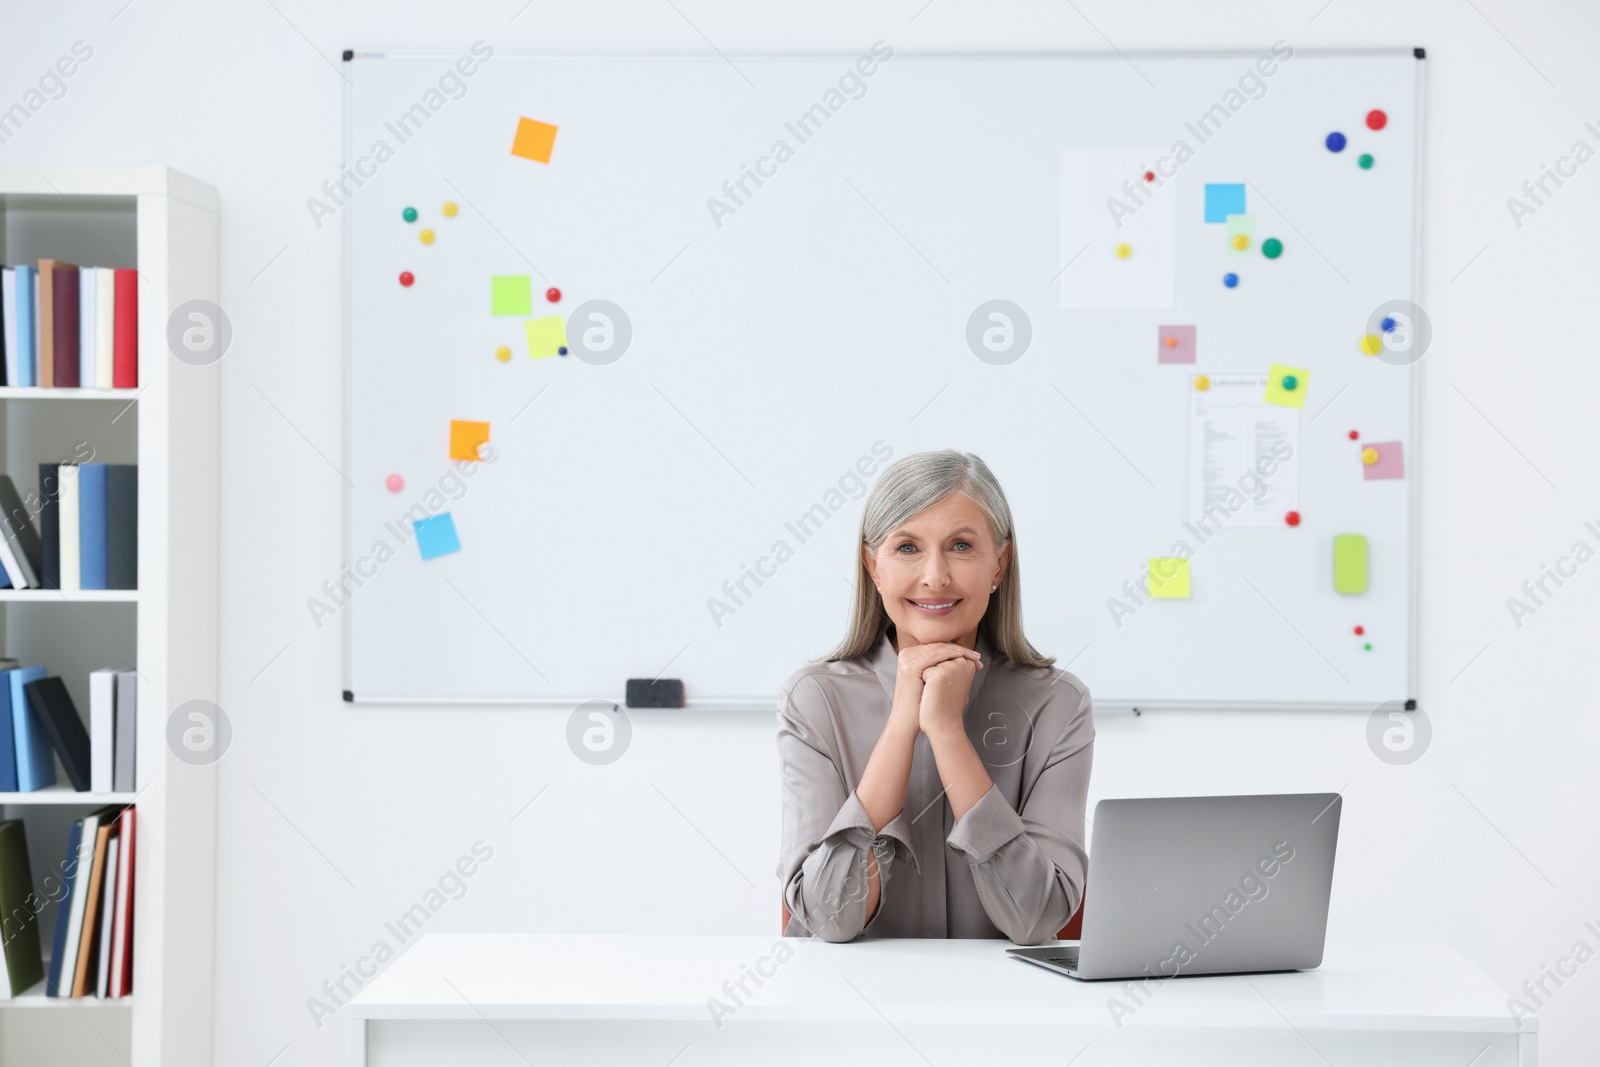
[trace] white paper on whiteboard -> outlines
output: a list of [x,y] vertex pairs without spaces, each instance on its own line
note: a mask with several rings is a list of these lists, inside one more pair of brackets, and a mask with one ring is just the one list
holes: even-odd
[[1265,402],[1267,373],[1212,373],[1207,390],[1191,389],[1189,522],[1215,532],[1217,528],[1285,527],[1287,512],[1298,509],[1299,492],[1300,410]]
[[[1062,249],[1061,308],[1071,310],[1163,309],[1173,307],[1175,289],[1176,191],[1174,178],[1160,178],[1158,184],[1144,182],[1142,175],[1163,152],[1159,149],[1110,149],[1064,150],[1062,154]],[[1115,255],[1118,244],[1127,244],[1131,253],[1124,259]]]

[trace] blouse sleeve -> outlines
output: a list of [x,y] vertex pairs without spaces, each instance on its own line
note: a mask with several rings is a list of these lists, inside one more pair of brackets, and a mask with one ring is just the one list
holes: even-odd
[[1018,811],[994,785],[955,823],[947,842],[968,858],[982,905],[995,926],[1016,944],[1029,945],[1053,939],[1077,909],[1083,897],[1087,863],[1084,822],[1093,751],[1094,729],[1089,691],[1075,687],[1062,694],[1078,703],[1050,748],[1036,776],[1026,777]]
[[781,694],[778,711],[778,742],[782,787],[782,837],[778,873],[793,925],[830,942],[850,941],[872,926],[866,919],[869,850],[876,856],[880,882],[879,906],[874,921],[885,909],[893,864],[904,861],[921,870],[910,844],[910,829],[902,811],[878,832],[830,751],[824,735],[812,724],[825,721],[826,696],[814,679],[803,676],[791,689]]

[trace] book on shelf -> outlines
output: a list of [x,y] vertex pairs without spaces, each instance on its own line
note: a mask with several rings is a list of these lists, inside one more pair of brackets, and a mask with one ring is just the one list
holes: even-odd
[[57,501],[59,550],[59,588],[64,591],[76,591],[80,589],[79,467],[75,464],[61,464],[59,468]]
[[80,846],[84,833],[84,818],[74,822],[69,834],[66,856],[61,865],[61,895],[57,900],[57,917],[46,981],[46,996],[59,998],[62,987],[72,896],[80,881],[79,875]]
[[119,792],[134,792],[136,788],[136,737],[138,674],[132,669],[117,671],[115,688],[113,766],[113,789]]
[[42,587],[42,568],[41,543],[32,523],[29,513],[9,476],[0,474],[0,567],[4,570],[7,586],[21,589]]
[[28,700],[26,684],[46,677],[47,669],[37,666],[10,669],[4,672],[4,694],[10,710],[9,721],[0,724],[13,732],[17,792],[32,792],[56,784],[55,760],[51,743]]
[[28,702],[61,762],[75,791],[84,792],[90,791],[90,740],[82,719],[60,677],[48,676],[24,685]]
[[40,502],[39,527],[41,546],[41,586],[46,589],[60,589],[59,529],[58,493],[59,481],[59,463],[40,463],[39,468]]
[[98,966],[93,995],[103,998],[108,997],[113,921],[115,910],[115,885],[120,859],[120,831],[115,829],[109,837],[102,891],[99,921],[98,943],[96,947]]
[[114,788],[115,711],[117,670],[107,668],[90,672],[90,787],[93,792],[112,792]]
[[138,275],[135,269],[82,266],[47,257],[36,263],[5,267],[0,275],[0,344],[4,350],[0,385],[63,388],[137,388],[138,382],[137,305]]
[[95,955],[100,927],[100,909],[103,899],[106,864],[111,837],[117,827],[114,819],[103,819],[97,827],[94,852],[90,862],[90,875],[85,896],[84,917],[80,936],[71,996],[81,997],[98,988],[98,966]]
[[[54,386],[74,388],[79,386],[81,301],[80,296],[81,270],[74,265],[58,263],[52,273],[53,297],[53,351],[48,357],[53,361]],[[47,357],[41,352],[41,360]]]
[[132,990],[132,971],[133,943],[132,931],[136,846],[137,813],[134,806],[123,808],[119,818],[119,849],[117,857],[117,873],[113,896],[114,911],[111,929],[111,955],[108,982],[108,996],[115,998],[127,995]]
[[18,336],[16,316],[16,278],[14,268],[0,266],[0,342],[4,347],[3,367],[6,385],[17,385],[17,352]]
[[53,587],[68,591],[137,589],[137,464],[66,464],[40,466],[41,528],[39,560],[40,579],[46,589]]
[[[137,716],[137,673],[130,669],[106,668],[89,673],[90,716],[87,734],[65,685],[42,667],[0,666],[0,792],[30,792],[56,784],[55,766],[58,755],[75,790],[101,793],[135,791]],[[86,767],[86,778],[79,777],[79,770]]]
[[0,967],[4,972],[4,982],[0,984],[0,995],[15,997],[40,982],[44,976],[39,928],[39,916],[33,904],[36,900],[29,859],[25,823],[21,820],[0,821],[0,925],[3,930],[3,948],[0,952]]
[[90,813],[75,822],[70,833],[66,858],[62,866],[62,885],[45,991],[49,997],[124,996],[131,991],[132,919],[136,808],[109,806]]

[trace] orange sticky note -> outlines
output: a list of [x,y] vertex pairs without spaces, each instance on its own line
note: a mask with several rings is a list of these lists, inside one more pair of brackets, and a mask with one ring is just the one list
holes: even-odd
[[524,117],[520,117],[511,151],[516,156],[547,164],[549,163],[557,130],[556,126]]
[[488,443],[490,439],[490,424],[486,422],[452,420],[450,426],[450,436],[449,457],[453,460],[479,461],[479,446]]

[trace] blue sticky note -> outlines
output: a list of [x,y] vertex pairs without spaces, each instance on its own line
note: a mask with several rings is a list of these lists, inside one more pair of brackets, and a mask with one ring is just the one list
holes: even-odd
[[460,545],[452,516],[449,512],[444,512],[426,519],[414,521],[413,525],[422,559],[427,560],[459,551]]
[[1228,215],[1244,214],[1246,210],[1245,185],[1241,183],[1232,184],[1228,183],[1219,184],[1207,183],[1205,187],[1205,223],[1225,223]]

